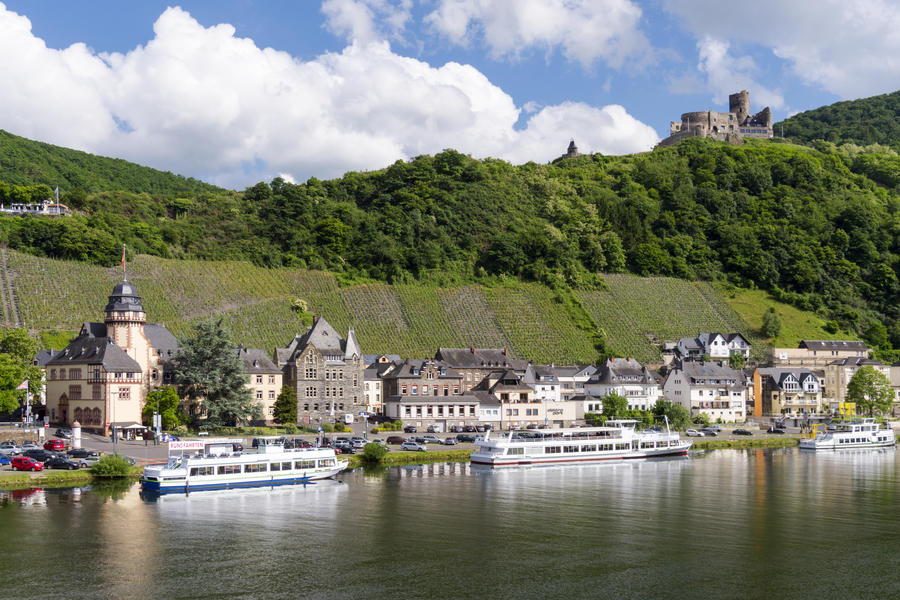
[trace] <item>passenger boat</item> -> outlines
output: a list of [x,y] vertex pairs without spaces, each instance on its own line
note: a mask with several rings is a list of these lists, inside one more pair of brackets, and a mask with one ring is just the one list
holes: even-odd
[[305,483],[315,480],[332,477],[347,467],[347,462],[339,460],[333,448],[306,448],[288,449],[277,439],[261,438],[257,448],[250,451],[232,452],[234,445],[244,440],[213,439],[174,441],[169,443],[169,456],[166,465],[147,465],[140,480],[143,491],[163,493],[250,487],[258,487]]
[[879,427],[874,418],[863,418],[863,419],[843,421],[834,424],[824,431],[813,431],[814,437],[800,440],[800,448],[812,450],[828,450],[848,448],[873,448],[895,446],[897,442],[895,434],[892,429]]
[[693,442],[681,439],[677,432],[636,431],[636,420],[612,420],[602,427],[595,427],[513,432],[492,438],[490,432],[481,440],[475,442],[477,448],[470,456],[471,463],[495,466],[518,465],[536,465],[638,458],[648,458],[686,454]]

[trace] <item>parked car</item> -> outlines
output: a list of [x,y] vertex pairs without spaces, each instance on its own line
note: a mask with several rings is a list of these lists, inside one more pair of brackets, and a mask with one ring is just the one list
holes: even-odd
[[407,433],[416,433],[418,429],[414,426],[409,425],[409,426],[404,427],[404,432]]
[[690,437],[703,437],[705,434],[701,431],[699,431],[695,429],[687,429],[685,432],[686,435]]
[[0,454],[0,466],[4,466],[10,464],[11,464],[12,457],[9,456],[4,454]]
[[458,434],[456,437],[457,440],[462,443],[470,443],[475,441],[475,437],[471,435],[465,434]]
[[355,437],[350,440],[349,444],[351,445],[353,449],[358,450],[364,449],[366,444],[366,440],[362,438]]
[[71,429],[67,428],[59,428],[55,431],[54,435],[59,438],[70,439],[73,437],[73,433]]
[[432,434],[426,434],[419,439],[419,442],[425,444],[431,443],[434,444],[440,444],[442,443],[441,439],[436,436]]
[[745,429],[739,428],[732,431],[732,434],[736,435],[747,436],[751,436],[753,435],[751,431]]
[[100,458],[99,456],[88,456],[78,460],[79,467],[84,468],[89,468],[93,466]]
[[41,449],[41,446],[36,443],[32,441],[27,441],[22,443],[20,447],[22,452],[27,451],[25,450]]
[[458,425],[454,425],[449,428],[450,433],[462,433],[464,429],[463,427]]
[[401,444],[401,450],[406,451],[426,451],[428,448],[424,445],[417,442],[412,441],[408,441]]
[[58,439],[52,439],[45,442],[43,446],[44,450],[55,451],[65,451],[65,444],[64,440]]
[[79,468],[79,464],[62,456],[53,456],[43,464],[47,468],[74,470]]
[[704,436],[713,437],[717,437],[717,431],[712,429],[705,428],[701,430],[701,432]]
[[42,463],[32,458],[24,456],[19,456],[11,459],[12,468],[15,470],[24,471],[38,471],[43,469]]
[[406,440],[402,436],[392,435],[393,436],[388,436],[386,440],[387,444],[401,444],[405,442]]
[[458,442],[456,438],[452,437],[447,437],[443,442],[442,441],[443,445],[454,445],[458,444]]
[[654,426],[647,428],[646,431],[651,431],[661,433],[663,432],[663,428],[659,426]]
[[0,454],[5,455],[15,455],[19,454],[23,451],[21,447],[17,445],[12,442],[4,442],[0,444]]
[[706,429],[711,430],[718,433],[722,431],[722,427],[718,425],[712,424],[714,425],[709,425],[703,428]]
[[48,451],[43,449],[31,449],[23,452],[23,456],[33,459],[42,463],[57,455],[57,453]]
[[160,442],[180,441],[178,437],[169,433],[163,432],[160,436]]
[[770,427],[767,431],[767,433],[772,434],[785,434],[787,433],[785,429],[776,427]]
[[79,448],[75,449],[71,449],[65,454],[70,458],[86,458],[92,456],[99,456],[99,453],[96,451],[83,448]]
[[464,426],[464,431],[467,432],[475,432],[476,430],[476,426],[471,425],[468,425]]

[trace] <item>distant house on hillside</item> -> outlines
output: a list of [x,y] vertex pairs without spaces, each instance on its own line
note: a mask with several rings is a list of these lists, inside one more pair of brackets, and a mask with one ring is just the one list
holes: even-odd
[[708,355],[710,360],[726,360],[733,354],[739,354],[748,360],[751,350],[751,344],[741,333],[700,333],[697,337],[693,338],[688,337],[680,338],[677,344],[677,351],[682,359],[696,360]]
[[867,358],[870,350],[864,342],[857,340],[802,340],[796,348],[772,348],[768,354],[770,366],[800,366],[824,368],[828,363],[845,358]]

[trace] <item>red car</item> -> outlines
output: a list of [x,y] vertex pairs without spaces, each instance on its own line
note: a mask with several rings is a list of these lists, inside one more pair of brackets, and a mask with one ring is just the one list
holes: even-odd
[[32,471],[39,471],[43,469],[43,465],[39,462],[29,457],[14,457],[11,462],[12,467],[14,470],[25,471],[29,470]]
[[43,446],[45,450],[52,451],[65,451],[65,441],[58,439],[52,439],[45,442]]

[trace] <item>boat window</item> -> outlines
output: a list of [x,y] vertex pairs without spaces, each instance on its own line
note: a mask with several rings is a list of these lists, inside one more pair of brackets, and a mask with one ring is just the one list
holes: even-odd
[[518,447],[512,447],[507,449],[506,454],[509,455],[523,455],[524,453],[524,448]]
[[215,474],[215,467],[208,466],[206,467],[192,467],[190,472],[191,476],[209,476]]
[[331,467],[335,466],[336,459],[332,458],[327,458],[329,459],[323,459],[319,461],[319,466],[322,467]]
[[545,448],[545,453],[549,454],[553,454],[560,453],[561,451],[561,447],[555,446],[549,446]]
[[295,469],[310,469],[315,468],[315,460],[302,460],[300,461],[295,461],[294,465]]
[[280,471],[281,469],[281,463],[276,462],[271,464],[270,469],[272,471]]
[[222,465],[218,467],[218,475],[229,474],[237,474],[241,473],[241,465]]
[[597,446],[595,445],[585,445],[580,448],[584,452],[593,452],[597,451]]
[[282,471],[286,471],[291,470],[291,462],[282,462],[281,465],[281,469]]
[[263,472],[267,471],[267,463],[255,463],[253,464],[247,464],[244,468],[244,472],[250,473],[254,473]]
[[564,452],[569,453],[575,453],[579,452],[579,446],[565,446],[564,448]]

